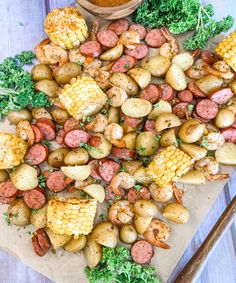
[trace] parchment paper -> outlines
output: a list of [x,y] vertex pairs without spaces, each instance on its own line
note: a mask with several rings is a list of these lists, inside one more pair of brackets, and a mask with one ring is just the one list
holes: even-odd
[[[0,247],[15,256],[27,265],[48,277],[52,280],[59,283],[83,283],[88,282],[84,273],[85,261],[82,253],[76,254],[66,252],[62,249],[57,250],[55,254],[50,252],[41,258],[35,255],[31,243],[30,233],[36,229],[32,225],[22,228],[12,225],[8,226],[4,220],[3,214],[7,211],[8,205],[0,205],[0,225],[1,229],[0,238]],[[163,220],[168,223],[171,229],[171,234],[168,243],[172,248],[169,250],[155,249],[155,255],[152,260],[152,265],[155,266],[163,282],[166,282],[188,246],[202,221],[205,217],[225,185],[226,180],[215,182],[210,182],[201,186],[179,185],[177,186],[184,189],[184,205],[189,209],[191,216],[188,223],[183,225],[174,224],[163,218],[161,214],[161,205],[157,204],[160,209],[156,217]],[[0,122],[0,132],[14,132],[14,127],[9,125],[7,121]],[[92,17],[80,7],[80,10],[90,23],[91,28]],[[106,213],[107,205],[100,206],[97,213],[97,217],[102,213]],[[220,172],[226,172],[232,175],[233,167],[222,167]],[[218,41],[220,39],[216,39],[210,42],[211,47],[215,45],[215,40]],[[179,43],[183,39],[179,37]],[[151,50],[155,53],[157,51]]]

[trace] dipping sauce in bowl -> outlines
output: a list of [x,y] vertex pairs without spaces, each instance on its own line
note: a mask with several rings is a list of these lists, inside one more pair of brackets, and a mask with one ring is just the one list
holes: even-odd
[[90,0],[90,2],[98,6],[105,7],[113,7],[122,5],[130,1],[131,0]]

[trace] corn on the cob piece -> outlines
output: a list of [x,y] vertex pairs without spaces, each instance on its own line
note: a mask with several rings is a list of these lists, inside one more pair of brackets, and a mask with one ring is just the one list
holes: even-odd
[[218,44],[215,50],[216,53],[221,56],[226,63],[233,68],[236,73],[236,31],[234,31],[221,42]]
[[48,35],[50,39],[54,44],[66,49],[72,49],[78,46],[87,39],[88,35],[88,29],[85,20],[81,15],[79,11],[75,6],[74,8],[68,7],[59,9],[55,9],[47,15],[45,22],[45,31]]
[[9,169],[20,164],[23,160],[28,148],[28,146],[26,142],[16,135],[7,133],[0,133],[0,169]]
[[93,199],[86,199],[70,198],[65,199],[53,199],[48,202],[47,215],[47,226],[53,233],[67,235],[72,235],[77,236],[81,234],[88,235],[92,230],[93,226],[93,222],[95,217],[97,205],[97,200]]
[[106,94],[101,90],[95,81],[91,77],[83,75],[85,76],[79,77],[76,79],[72,79],[71,84],[65,85],[63,90],[59,97],[61,102],[67,110],[74,118],[79,120],[88,116],[98,113],[102,109],[103,105],[105,105],[107,98]]
[[146,170],[147,175],[155,181],[158,186],[163,187],[170,185],[170,183],[176,181],[184,174],[188,171],[193,163],[193,159],[188,155],[181,150],[173,146],[169,146],[159,153],[154,158],[151,162]]

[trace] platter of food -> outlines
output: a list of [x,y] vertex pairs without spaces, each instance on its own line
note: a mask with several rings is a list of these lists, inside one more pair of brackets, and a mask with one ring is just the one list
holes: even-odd
[[[1,203],[0,212],[6,217],[0,221],[3,232],[0,236],[0,246],[13,254],[30,266],[57,282],[92,282],[166,282],[200,224],[226,183],[236,164],[236,135],[235,116],[236,112],[235,47],[235,32],[225,38],[218,34],[232,27],[233,19],[229,16],[218,22],[207,21],[212,15],[213,7],[205,6],[191,7],[193,14],[197,8],[200,16],[197,23],[200,27],[194,35],[183,33],[193,29],[193,21],[184,27],[165,16],[167,22],[158,22],[155,17],[149,18],[144,16],[154,8],[145,1],[132,16],[111,21],[102,20],[91,15],[80,6],[52,10],[45,19],[45,31],[48,37],[35,45],[34,53],[27,50],[0,63],[0,109],[2,119],[0,137],[0,199]],[[31,67],[30,73],[25,69],[26,64]]]

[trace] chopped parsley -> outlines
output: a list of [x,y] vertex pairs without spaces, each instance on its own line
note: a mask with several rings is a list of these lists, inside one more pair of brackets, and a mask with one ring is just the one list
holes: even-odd
[[229,106],[233,104],[233,102],[234,101],[230,100],[227,102],[227,106]]
[[127,170],[123,167],[122,167],[117,171],[120,172],[127,172]]
[[139,153],[137,154],[142,154],[145,150],[146,149],[142,146],[140,146],[137,151]]
[[81,197],[85,199],[91,198],[90,197],[86,192],[82,191],[81,190],[80,195]]
[[215,152],[213,151],[207,151],[207,156],[213,156],[214,157],[215,156]]
[[109,105],[111,101],[111,99],[109,97],[106,101],[107,102],[105,103]]
[[46,188],[46,178],[42,175],[41,174],[38,178],[39,183],[39,187],[42,188]]
[[79,147],[84,148],[87,150],[91,150],[93,147],[92,148],[89,144],[81,142],[79,145]]
[[116,200],[120,200],[121,198],[121,196],[117,195],[115,197]]
[[80,122],[80,126],[83,127],[86,125],[82,122]]
[[48,140],[44,140],[40,143],[47,146],[48,146],[52,145],[51,144]]
[[39,211],[39,209],[32,209],[31,212],[33,215],[38,213]]
[[161,106],[159,105],[161,104],[157,103],[153,105],[155,109],[156,108],[159,108]]
[[207,142],[206,137],[203,137],[201,142],[201,146],[206,147],[204,148],[208,148],[209,147],[209,143]]
[[180,146],[182,142],[180,138],[178,138],[176,139],[177,145],[178,146]]
[[83,61],[79,60],[76,62],[76,63],[80,65],[83,65]]
[[99,217],[101,220],[105,220],[106,219],[106,215],[105,214],[101,214],[100,216],[99,214]]
[[125,69],[129,69],[130,68],[129,64],[125,64],[124,67]]
[[141,185],[134,185],[134,188],[139,191],[141,190]]
[[194,108],[194,105],[192,104],[190,104],[187,106],[189,111],[192,112]]
[[86,122],[90,122],[95,118],[88,116],[87,116],[85,120]]
[[160,141],[161,137],[160,133],[159,135],[158,133],[155,137],[156,140],[159,141]]
[[3,213],[4,220],[8,226],[11,224],[10,220],[7,213]]
[[107,110],[104,108],[101,110],[101,113],[107,116],[108,114]]

